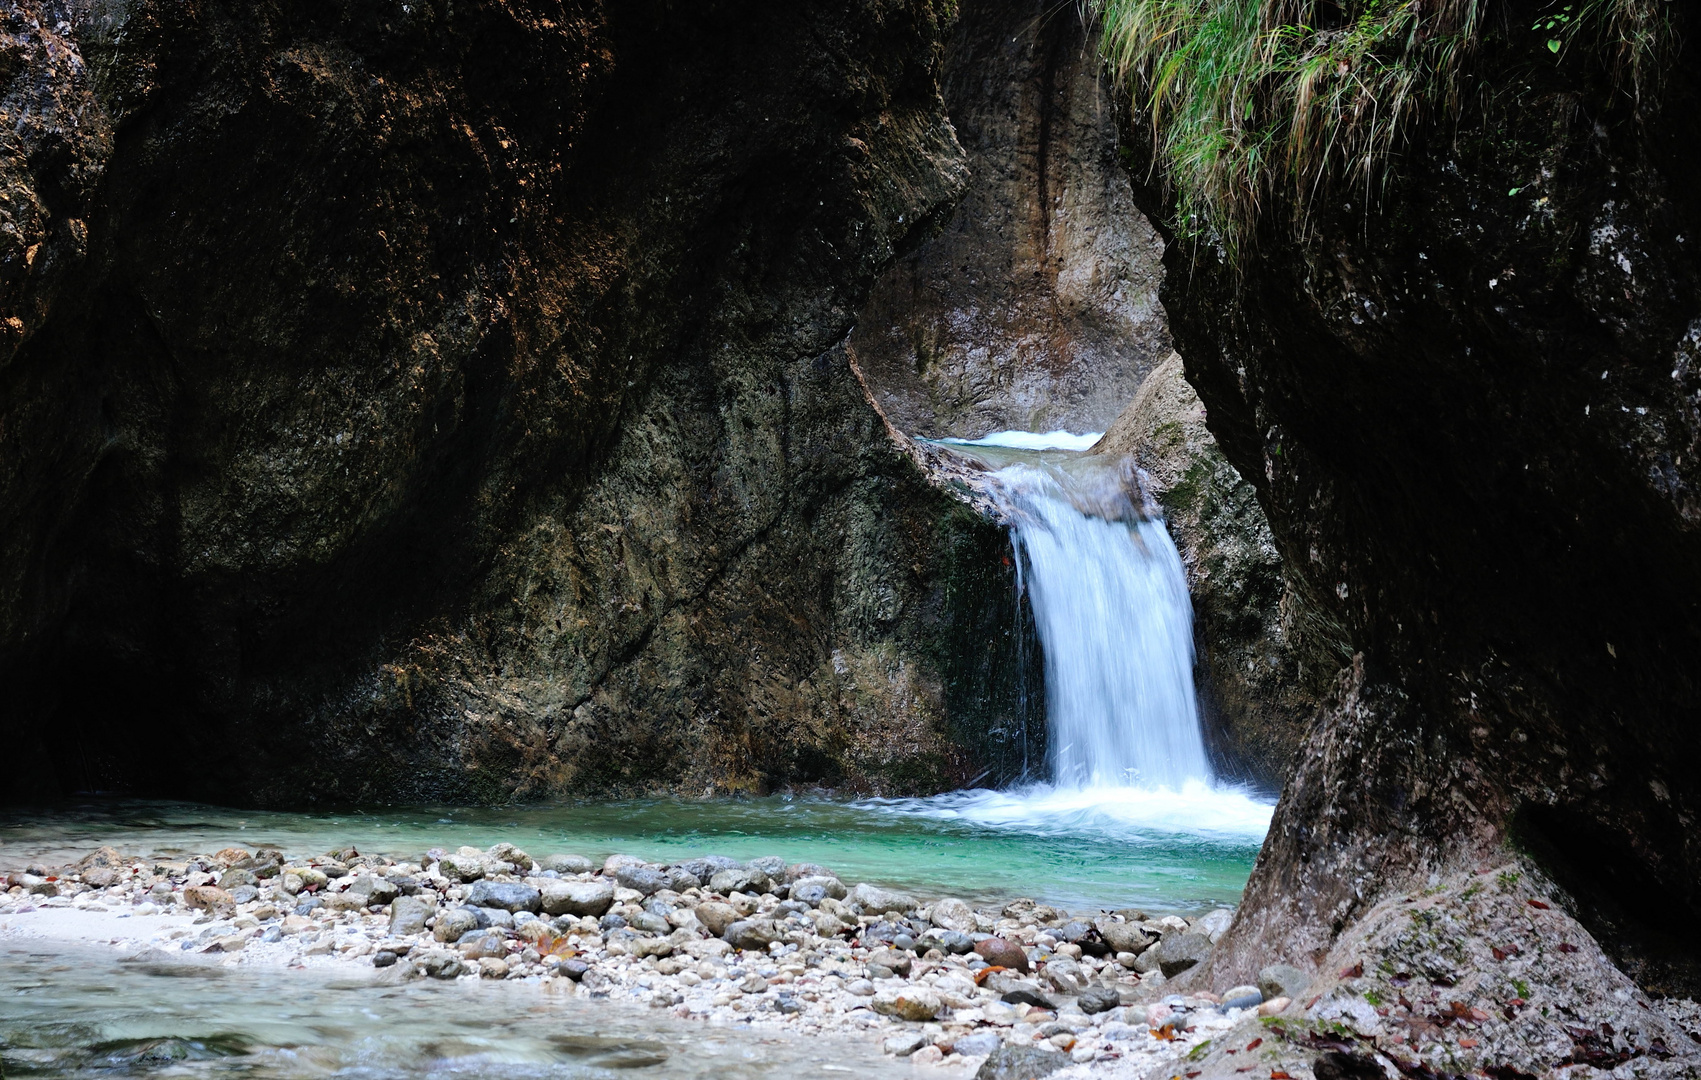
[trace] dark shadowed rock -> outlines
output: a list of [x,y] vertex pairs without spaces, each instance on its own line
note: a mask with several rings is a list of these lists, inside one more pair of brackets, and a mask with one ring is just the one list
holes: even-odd
[[509,912],[526,911],[536,912],[541,910],[541,894],[537,888],[518,882],[495,882],[487,880],[476,881],[468,890],[465,901],[468,906],[494,908]]

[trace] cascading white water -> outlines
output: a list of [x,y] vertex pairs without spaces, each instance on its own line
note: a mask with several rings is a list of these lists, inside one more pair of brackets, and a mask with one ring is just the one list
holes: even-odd
[[1031,606],[1045,661],[1051,783],[1029,782],[1004,790],[972,790],[886,804],[893,811],[1049,835],[1097,834],[1150,841],[1180,837],[1242,843],[1265,836],[1273,805],[1253,792],[1215,780],[1205,751],[1193,681],[1191,607],[1183,566],[1155,505],[1137,505],[1128,492],[1140,487],[1120,464],[1077,454],[1091,447],[1099,436],[1004,431],[975,440],[939,439],[993,470],[988,488],[1011,525],[1019,588]]
[[[1181,560],[1160,518],[1137,513],[1120,488],[1104,491],[1116,478],[1100,474],[1096,491],[1070,487],[1080,482],[1058,470],[1017,463],[995,474],[995,491],[1008,514],[1045,659],[1050,755],[1055,784],[1068,787],[1163,787],[1178,791],[1190,781],[1209,782],[1211,772],[1202,737],[1194,690],[1191,605]],[[1092,503],[1083,513],[1083,496]]]

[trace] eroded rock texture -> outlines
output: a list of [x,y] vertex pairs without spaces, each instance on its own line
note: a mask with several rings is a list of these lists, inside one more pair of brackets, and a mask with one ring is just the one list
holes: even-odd
[[[1278,205],[1240,275],[1214,262],[1209,248],[1172,247],[1164,299],[1186,367],[1229,462],[1258,487],[1290,584],[1343,629],[1358,658],[1344,673],[1281,801],[1240,918],[1213,960],[1220,984],[1275,958],[1322,958],[1339,935],[1390,891],[1491,860],[1507,843],[1525,845],[1556,876],[1580,917],[1646,989],[1694,989],[1701,908],[1701,686],[1701,463],[1701,269],[1700,130],[1692,56],[1681,52],[1638,116],[1596,51],[1578,47],[1556,60],[1537,35],[1508,31],[1484,43],[1475,92],[1460,122],[1415,130],[1377,212],[1366,221],[1345,189],[1318,204],[1311,237],[1296,242]],[[1497,27],[1529,27],[1535,8],[1514,4]],[[1680,38],[1694,11],[1672,4]]]
[[23,0],[0,15],[4,145],[0,171],[0,649],[7,798],[109,788],[275,803],[386,798],[491,798],[570,791],[753,789],[806,780],[909,790],[945,786],[1000,765],[996,742],[1018,726],[1008,654],[1010,586],[999,533],[935,490],[889,442],[839,346],[856,303],[914,226],[951,204],[967,174],[936,88],[944,7],[921,0],[686,5],[528,2],[128,5]]
[[1342,634],[1285,584],[1280,559],[1254,487],[1230,465],[1206,426],[1206,410],[1184,376],[1181,356],[1173,353],[1146,377],[1136,397],[1093,448],[1094,455],[1130,457],[1162,509],[1165,521],[1185,564],[1193,604],[1197,686],[1207,743],[1219,776],[1277,793],[1291,772],[1318,707],[1344,662]]
[[1120,167],[1114,98],[1099,69],[1092,40],[1075,5],[1026,0],[965,0],[945,54],[941,84],[952,122],[967,153],[971,175],[965,195],[941,233],[887,270],[861,314],[851,344],[879,403],[900,430],[931,436],[974,437],[1005,429],[1102,431],[1133,397],[1144,374],[1170,350],[1157,292],[1162,242],[1134,206],[1128,178]]

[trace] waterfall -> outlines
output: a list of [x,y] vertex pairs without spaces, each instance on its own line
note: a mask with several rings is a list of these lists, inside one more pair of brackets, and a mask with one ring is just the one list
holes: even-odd
[[1002,431],[976,440],[935,440],[980,463],[985,489],[1011,527],[1018,589],[1031,608],[1044,656],[1051,783],[1029,781],[1004,790],[971,789],[922,799],[882,801],[888,811],[1008,829],[1040,837],[1096,835],[1145,843],[1245,841],[1265,836],[1273,806],[1253,792],[1214,780],[1205,750],[1194,688],[1191,605],[1181,560],[1159,514],[1127,464],[1084,453],[1099,436]]
[[1189,781],[1209,782],[1211,773],[1200,729],[1194,686],[1191,606],[1181,559],[1161,520],[1147,507],[1135,507],[1115,471],[1101,468],[1079,475],[1045,465],[1013,464],[995,473],[993,489],[1012,525],[1012,539],[1044,652],[1050,752],[1054,783],[1066,787],[1162,787],[1178,791]]

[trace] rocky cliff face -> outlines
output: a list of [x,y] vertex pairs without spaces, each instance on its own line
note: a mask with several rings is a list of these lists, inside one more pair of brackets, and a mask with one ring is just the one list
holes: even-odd
[[1162,242],[1134,207],[1129,181],[1119,163],[1114,96],[1099,70],[1092,41],[1076,7],[1030,0],[965,0],[945,52],[941,78],[948,113],[968,156],[970,179],[962,200],[938,236],[897,261],[882,277],[861,313],[851,343],[877,400],[900,430],[931,436],[974,437],[1005,429],[1102,431],[1134,396],[1141,379],[1170,350],[1167,329],[1156,299]]
[[839,346],[867,286],[920,223],[950,207],[966,176],[936,85],[944,9],[925,0],[832,4],[329,3],[306,8],[23,0],[0,20],[0,658],[10,799],[109,788],[275,803],[386,798],[485,798],[574,791],[725,790],[817,781],[908,791],[949,785],[999,765],[998,741],[1018,729],[1002,536],[937,491],[893,448]]
[[[1256,486],[1291,584],[1342,629],[1354,652],[1283,796],[1239,919],[1213,960],[1219,983],[1286,955],[1316,962],[1382,895],[1487,863],[1509,845],[1533,853],[1569,893],[1566,901],[1644,988],[1694,989],[1701,909],[1701,770],[1701,501],[1701,344],[1701,197],[1694,65],[1684,51],[1639,113],[1597,55],[1579,47],[1556,58],[1528,27],[1536,9],[1514,4],[1477,58],[1477,93],[1460,122],[1416,131],[1373,214],[1344,197],[1317,214],[1312,235],[1296,241],[1276,208],[1243,268],[1223,267],[1208,249],[1171,249],[1164,300],[1185,365],[1228,460]],[[1671,6],[1683,33],[1693,6]]]
[[1097,455],[1130,457],[1159,504],[1186,568],[1193,605],[1198,687],[1208,748],[1219,776],[1277,793],[1292,771],[1320,702],[1329,693],[1335,672],[1348,660],[1342,633],[1285,583],[1280,558],[1253,486],[1230,465],[1207,428],[1205,408],[1184,377],[1181,356],[1173,353],[1147,376],[1138,394],[1091,451]]

